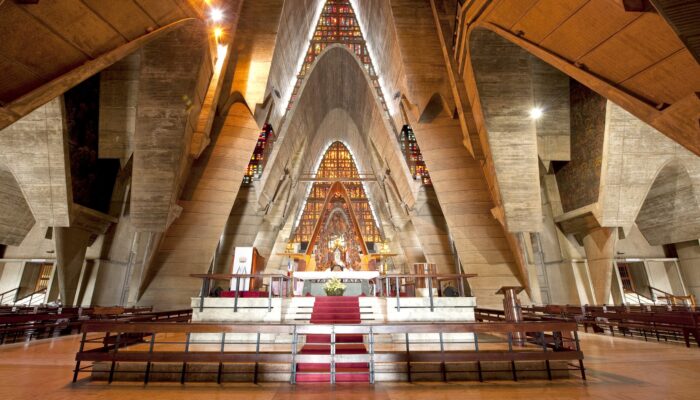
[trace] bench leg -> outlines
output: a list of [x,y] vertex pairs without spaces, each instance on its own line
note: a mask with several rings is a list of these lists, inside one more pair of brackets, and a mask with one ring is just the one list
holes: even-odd
[[77,382],[78,375],[80,367],[80,361],[76,361],[76,363],[73,378],[72,382],[74,383]]

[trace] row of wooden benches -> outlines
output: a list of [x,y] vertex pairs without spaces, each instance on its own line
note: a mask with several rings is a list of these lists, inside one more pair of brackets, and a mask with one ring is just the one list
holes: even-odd
[[10,343],[57,336],[78,332],[84,322],[95,320],[111,320],[123,322],[147,322],[158,321],[187,322],[191,317],[191,309],[155,312],[150,308],[125,308],[117,307],[71,308],[46,307],[35,309],[33,313],[26,310],[20,310],[16,312],[0,314],[0,344]]
[[[523,320],[528,321],[563,321],[576,322],[587,332],[589,328],[598,333],[604,333],[608,331],[613,335],[617,333],[626,336],[640,337],[646,340],[650,337],[655,337],[657,341],[682,340],[689,348],[691,335],[700,347],[700,312],[692,310],[670,309],[647,311],[640,309],[631,309],[627,307],[569,306],[549,305],[551,306],[531,306],[522,308]],[[477,308],[476,313],[477,320],[484,321],[497,321],[504,320],[505,316],[502,310]]]

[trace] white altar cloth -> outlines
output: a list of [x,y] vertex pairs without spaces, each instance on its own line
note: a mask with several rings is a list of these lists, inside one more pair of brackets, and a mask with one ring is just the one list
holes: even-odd
[[293,276],[295,279],[304,280],[320,280],[334,278],[353,280],[371,280],[376,278],[380,275],[378,271],[304,271],[300,272],[295,272]]

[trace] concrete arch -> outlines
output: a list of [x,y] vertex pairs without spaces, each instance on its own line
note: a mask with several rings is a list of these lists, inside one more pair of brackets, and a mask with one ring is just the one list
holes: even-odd
[[[656,181],[661,184],[668,179],[671,183],[675,178],[667,171],[663,173],[667,166],[682,165],[688,176],[696,200],[700,191],[700,158],[682,146],[609,100],[606,106],[605,133],[602,160],[602,168],[598,208],[599,218],[601,226],[630,228],[639,218],[644,203],[652,192]],[[666,228],[670,229],[674,226],[670,222]]]
[[10,168],[0,163],[0,244],[19,246],[23,240],[35,224],[35,220],[19,184]]
[[[377,163],[373,158],[370,149],[367,136],[361,134],[359,129],[347,111],[340,108],[336,108],[329,111],[314,135],[312,140],[305,149],[302,157],[303,163],[301,170],[305,172],[315,172],[320,162],[327,150],[334,142],[339,141],[345,145],[353,156],[356,165],[360,173],[372,173],[376,176],[380,175],[382,171],[377,169]],[[384,223],[390,221],[386,197],[378,183],[365,183],[365,190],[379,217],[378,223]],[[298,189],[295,194],[298,202],[303,202],[312,184],[308,183],[307,185],[298,185]],[[364,157],[361,155],[369,155]]]
[[650,187],[637,215],[636,222],[641,232],[650,244],[658,245],[688,241],[700,238],[700,198],[698,194],[700,190],[700,185],[694,184],[689,172],[682,160],[674,156],[666,162],[656,175]]
[[391,123],[386,117],[370,79],[357,57],[342,45],[334,45],[328,47],[315,61],[301,87],[299,96],[279,131],[280,136],[267,163],[269,167],[262,175],[259,197],[260,205],[264,207],[273,194],[280,179],[290,167],[293,156],[312,142],[320,126],[328,114],[335,109],[343,109],[354,122],[362,136],[372,143],[381,153],[385,164],[389,165],[403,198],[410,204],[414,201],[417,188],[412,179],[403,157]]

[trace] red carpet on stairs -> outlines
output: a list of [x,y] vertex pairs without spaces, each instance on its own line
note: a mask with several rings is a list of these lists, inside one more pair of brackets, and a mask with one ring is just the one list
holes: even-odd
[[[313,324],[357,324],[361,323],[359,301],[359,297],[328,296],[324,297],[316,297],[310,321]],[[336,382],[369,382],[369,363],[336,363]],[[330,382],[330,364],[297,363],[297,382]],[[336,354],[367,354],[362,335],[346,334],[336,334]],[[331,335],[318,334],[316,335],[307,335],[305,344],[301,350],[300,354],[330,354]]]

